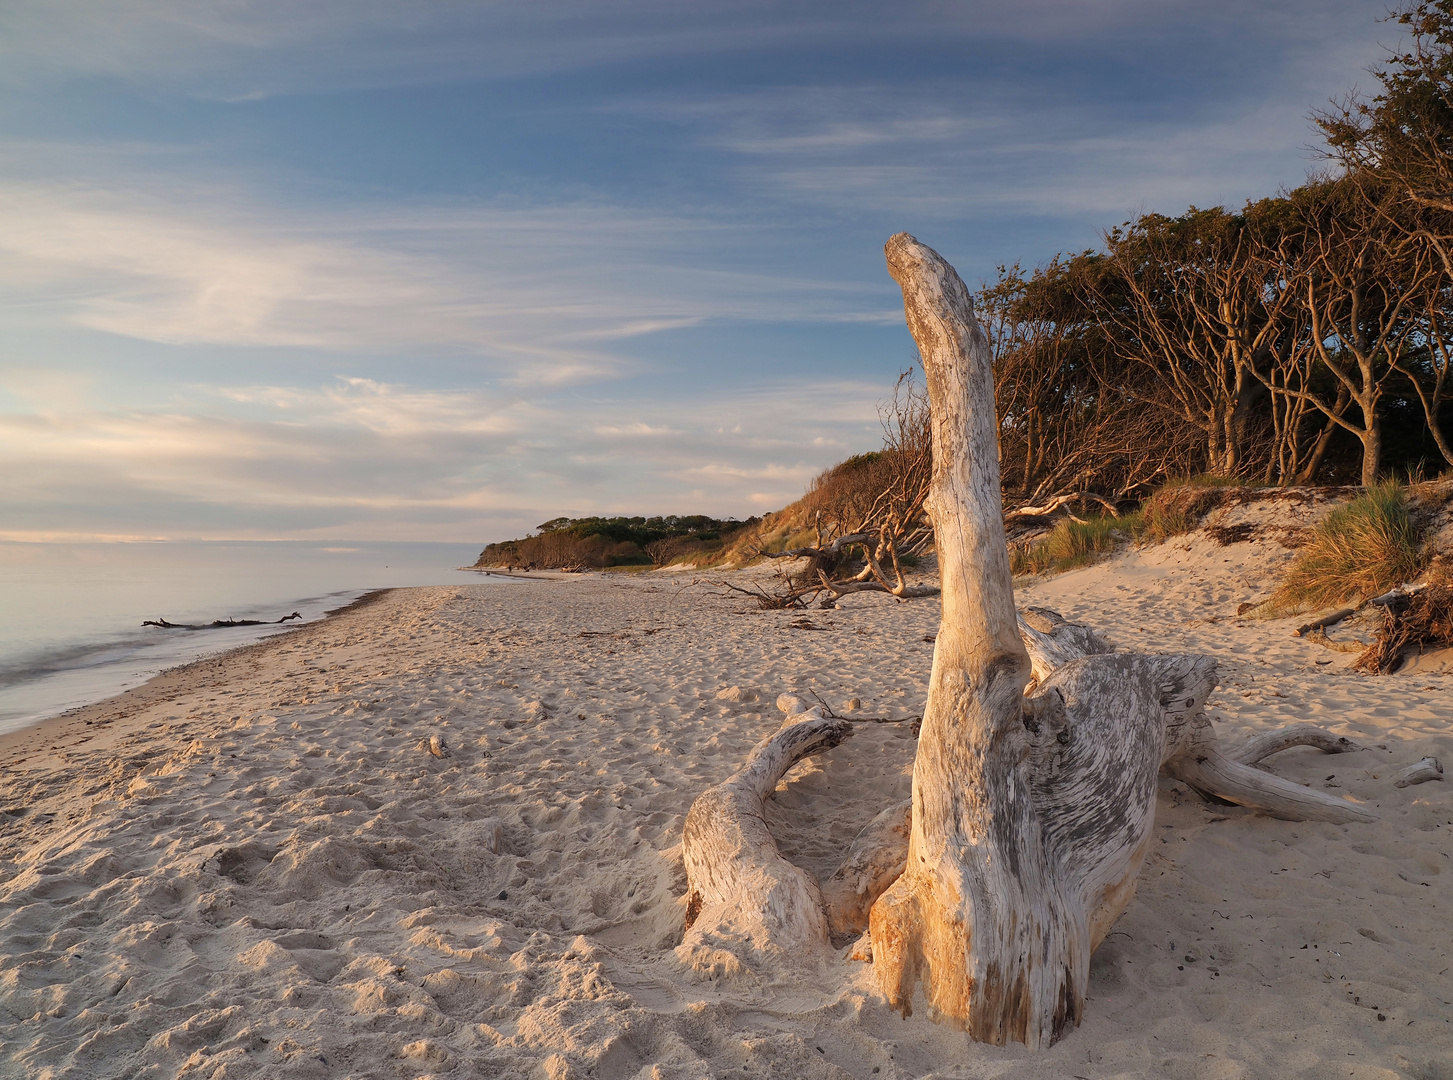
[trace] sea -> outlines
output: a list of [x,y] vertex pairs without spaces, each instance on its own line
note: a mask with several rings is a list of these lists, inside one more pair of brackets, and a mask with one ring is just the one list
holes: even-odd
[[[463,570],[477,559],[480,544],[411,542],[169,541],[113,543],[0,543],[0,733],[10,732],[138,685],[163,670],[315,622],[370,591],[387,587],[492,583],[511,588],[510,580]],[[141,625],[147,620],[196,625],[229,620],[266,620],[268,625],[190,630]],[[273,622],[295,612],[302,618],[284,623]]]

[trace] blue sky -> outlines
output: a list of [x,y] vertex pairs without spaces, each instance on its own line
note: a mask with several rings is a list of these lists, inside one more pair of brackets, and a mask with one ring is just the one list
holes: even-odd
[[0,8],[0,539],[188,537],[497,540],[560,514],[701,512],[742,517],[785,505],[822,467],[879,443],[876,405],[913,355],[896,290],[883,269],[882,242],[908,230],[952,260],[971,286],[1005,261],[1036,265],[1140,211],[1239,203],[1299,183],[1318,162],[1308,112],[1371,78],[1366,71],[1397,38],[1381,3],[1289,2],[768,3],[199,0],[10,0]]

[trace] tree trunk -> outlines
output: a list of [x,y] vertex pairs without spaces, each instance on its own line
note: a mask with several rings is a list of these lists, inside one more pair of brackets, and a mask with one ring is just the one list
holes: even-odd
[[906,234],[897,234],[885,246],[889,270],[904,292],[906,319],[922,356],[931,401],[934,473],[926,505],[934,526],[941,576],[942,614],[913,780],[913,811],[906,873],[872,907],[874,974],[891,1004],[908,1014],[916,984],[924,979],[931,1011],[957,1022],[983,1042],[1047,1042],[1077,1023],[1089,953],[1050,866],[1021,764],[1030,749],[1021,711],[1032,664],[1019,636],[1002,517],[990,349],[962,280],[941,257]]
[[[1332,417],[1324,412],[1326,417],[1324,426],[1316,441],[1311,455],[1306,464],[1294,478],[1293,483],[1302,485],[1313,483],[1325,457],[1332,439],[1341,426]],[[1345,388],[1340,388],[1338,397],[1333,408],[1335,415],[1340,416],[1350,402],[1350,397]]]
[[1365,422],[1366,426],[1360,436],[1363,446],[1363,454],[1361,472],[1361,485],[1369,488],[1376,484],[1379,469],[1382,438],[1380,423],[1373,406],[1370,410],[1363,410],[1367,415]]

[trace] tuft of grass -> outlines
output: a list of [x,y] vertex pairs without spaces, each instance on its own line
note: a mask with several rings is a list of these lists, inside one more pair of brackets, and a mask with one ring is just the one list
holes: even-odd
[[1245,478],[1237,475],[1223,475],[1202,473],[1175,481],[1175,486],[1207,488],[1218,488],[1251,486]]
[[1214,477],[1198,477],[1161,488],[1142,504],[1135,534],[1137,541],[1144,543],[1159,543],[1195,530],[1207,514],[1224,501],[1224,492],[1220,489],[1235,485]]
[[1394,479],[1376,485],[1348,503],[1331,511],[1320,523],[1266,605],[1269,613],[1289,613],[1374,597],[1416,577],[1424,564],[1420,549],[1418,530],[1408,509],[1406,488]]
[[1011,571],[1016,576],[1064,571],[1091,564],[1114,549],[1128,534],[1127,521],[1106,516],[1089,518],[1083,521],[1061,520],[1046,537],[1029,544],[1013,546],[1010,551]]

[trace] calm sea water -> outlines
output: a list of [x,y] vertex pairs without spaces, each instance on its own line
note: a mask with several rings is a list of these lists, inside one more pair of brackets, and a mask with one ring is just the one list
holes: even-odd
[[81,704],[93,702],[145,681],[161,670],[296,627],[297,621],[274,626],[186,631],[141,626],[142,620],[163,618],[174,623],[208,623],[218,619],[276,619],[298,610],[309,623],[377,587],[497,582],[510,588],[508,581],[456,569],[474,563],[481,545],[437,543],[313,542],[160,542],[156,543],[0,543],[0,732],[13,730]]

